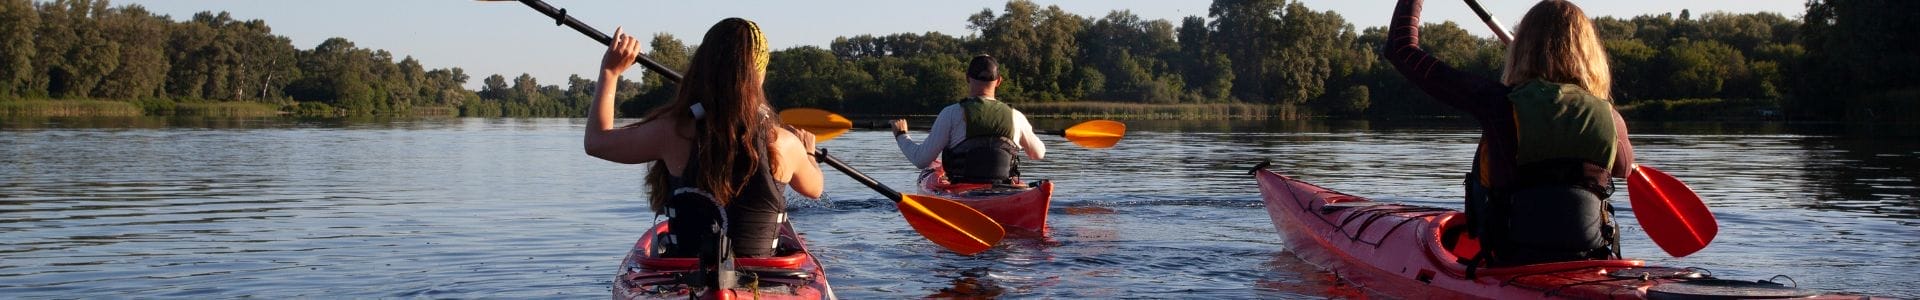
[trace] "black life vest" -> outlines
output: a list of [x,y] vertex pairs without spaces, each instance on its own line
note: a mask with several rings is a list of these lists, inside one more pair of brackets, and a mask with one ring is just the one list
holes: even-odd
[[[751,145],[758,145],[761,159],[743,164],[736,162],[733,170],[708,170],[699,165],[697,146],[690,154],[681,176],[670,179],[673,192],[666,203],[667,207],[664,211],[669,223],[669,232],[663,234],[660,243],[666,250],[666,257],[699,257],[716,249],[730,249],[732,255],[742,257],[774,257],[781,225],[786,221],[784,191],[773,175],[770,161],[771,153],[765,141],[754,141]],[[708,191],[688,179],[697,177],[704,172],[724,172],[735,175],[733,182],[741,183],[735,197],[724,206]],[[750,151],[750,149],[734,149],[734,151]],[[738,155],[742,160],[748,156]]]
[[942,153],[942,165],[951,183],[1011,184],[1019,174],[1017,167],[1019,150],[1014,142],[1015,134],[1012,108],[1003,102],[979,97],[970,97],[957,104],[961,107],[966,125],[965,137],[957,145],[944,149]]

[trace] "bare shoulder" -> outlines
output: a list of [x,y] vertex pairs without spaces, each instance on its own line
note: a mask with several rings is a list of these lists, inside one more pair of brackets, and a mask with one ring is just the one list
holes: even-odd
[[805,146],[797,136],[783,127],[776,126],[771,129],[774,138],[772,145],[776,151],[787,150],[796,150]]

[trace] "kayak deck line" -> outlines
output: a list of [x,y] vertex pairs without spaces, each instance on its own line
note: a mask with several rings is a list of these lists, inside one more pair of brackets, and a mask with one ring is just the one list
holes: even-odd
[[1473,269],[1471,277],[1460,258],[1478,253],[1460,250],[1479,247],[1477,241],[1465,235],[1465,215],[1452,209],[1378,202],[1328,189],[1257,167],[1253,173],[1269,215],[1285,246],[1304,261],[1337,274],[1340,278],[1372,293],[1397,297],[1459,299],[1612,298],[1641,299],[1645,298],[1690,297],[1858,299],[1862,296],[1821,294],[1769,281],[1740,281],[1719,279],[1702,269],[1651,267],[1641,260],[1627,259],[1573,261]]

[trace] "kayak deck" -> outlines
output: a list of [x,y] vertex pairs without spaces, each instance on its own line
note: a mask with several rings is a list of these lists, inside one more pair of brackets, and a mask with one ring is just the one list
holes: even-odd
[[1464,214],[1450,209],[1383,203],[1334,191],[1259,168],[1254,173],[1270,219],[1289,249],[1305,261],[1331,271],[1346,280],[1373,293],[1408,298],[1482,298],[1507,299],[1558,298],[1625,298],[1630,299],[1679,297],[1784,298],[1818,298],[1855,299],[1861,296],[1824,295],[1768,282],[1717,280],[1702,269],[1650,267],[1640,260],[1590,260],[1475,269],[1469,277],[1467,265],[1460,263],[1462,255],[1470,256],[1477,252],[1478,242],[1465,236]]
[[956,201],[978,210],[1002,225],[1009,234],[1024,236],[1044,236],[1048,234],[1047,219],[1054,187],[1050,180],[1041,180],[1024,187],[1010,187],[985,184],[968,184],[947,182],[943,167],[937,164],[922,172],[919,179],[919,187],[922,192]]
[[[735,268],[741,276],[738,287],[706,298],[726,299],[821,299],[830,293],[823,268],[817,262],[790,224],[783,224],[778,245],[777,256],[762,258],[735,258]],[[667,222],[660,222],[642,236],[625,258],[613,282],[613,299],[686,299],[693,291],[680,281],[698,265],[698,258],[671,258],[659,256],[665,251],[655,251],[654,242],[659,234],[667,232]]]

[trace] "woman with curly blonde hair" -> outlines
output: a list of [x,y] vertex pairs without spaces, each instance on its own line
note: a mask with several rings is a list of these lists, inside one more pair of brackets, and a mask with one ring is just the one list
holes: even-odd
[[1484,245],[1471,261],[1496,266],[1618,257],[1617,232],[1612,223],[1610,197],[1613,191],[1612,177],[1625,177],[1633,164],[1633,153],[1624,121],[1611,105],[1611,74],[1606,54],[1591,22],[1580,8],[1567,0],[1541,0],[1524,16],[1508,49],[1502,78],[1496,81],[1454,69],[1419,47],[1420,0],[1399,0],[1384,54],[1402,75],[1436,100],[1469,113],[1479,122],[1483,134],[1466,180],[1468,231]]

